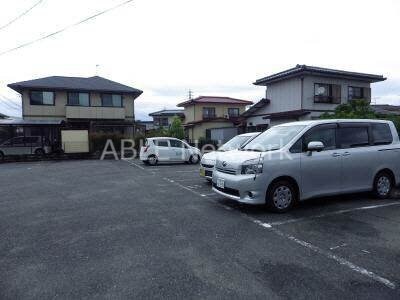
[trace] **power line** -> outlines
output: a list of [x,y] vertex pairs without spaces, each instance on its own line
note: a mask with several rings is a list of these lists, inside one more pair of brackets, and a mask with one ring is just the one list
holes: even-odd
[[12,99],[7,98],[4,96],[0,95],[0,101],[10,107],[12,106],[15,109],[19,109],[21,108],[21,104],[20,104],[16,102],[11,100]]
[[39,1],[34,4],[34,5],[29,8],[13,19],[4,25],[1,26],[0,29],[1,30],[9,26],[13,23],[27,14],[33,9],[37,6],[42,2],[45,0],[39,0]]
[[134,0],[129,0],[124,2],[107,9],[97,13],[82,20],[76,23],[67,26],[59,30],[41,37],[31,41],[25,43],[18,46],[2,52],[0,52],[0,56],[4,55],[11,52],[22,48],[43,40],[54,36],[74,27],[84,23],[99,16],[125,5],[133,1]]
[[1,103],[3,104],[7,107],[9,108],[7,109],[16,110],[21,110],[22,107],[18,107],[8,104],[10,103],[4,102],[2,101],[5,99],[0,99],[0,105]]

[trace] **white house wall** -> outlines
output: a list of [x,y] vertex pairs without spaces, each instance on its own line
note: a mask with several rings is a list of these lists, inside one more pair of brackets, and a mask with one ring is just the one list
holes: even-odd
[[286,80],[275,83],[269,84],[266,93],[266,97],[271,100],[271,103],[263,108],[256,112],[256,114],[271,113],[290,111],[297,110],[301,109],[301,82],[300,78],[294,78],[292,79]]
[[266,124],[269,124],[269,120],[263,119],[263,116],[253,116],[255,117],[250,117],[246,119],[247,125],[248,126],[254,126]]

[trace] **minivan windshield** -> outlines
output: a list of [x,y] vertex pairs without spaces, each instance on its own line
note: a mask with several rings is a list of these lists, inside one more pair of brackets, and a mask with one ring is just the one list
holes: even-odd
[[228,151],[237,149],[241,146],[251,138],[251,136],[236,136],[230,140],[226,143],[222,145],[222,146],[218,148],[218,151]]
[[301,125],[292,125],[284,126],[279,126],[273,127],[261,134],[244,146],[241,150],[246,151],[253,151],[262,152],[266,151],[277,150],[283,147],[288,143],[307,126]]

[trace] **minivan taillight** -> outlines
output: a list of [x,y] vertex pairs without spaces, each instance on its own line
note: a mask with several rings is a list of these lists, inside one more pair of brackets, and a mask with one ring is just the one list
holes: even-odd
[[146,146],[144,150],[144,152],[148,152],[147,151],[149,148],[149,146]]

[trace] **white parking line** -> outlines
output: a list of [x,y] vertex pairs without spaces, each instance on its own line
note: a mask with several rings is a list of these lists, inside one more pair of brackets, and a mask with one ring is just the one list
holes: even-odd
[[290,240],[298,244],[311,250],[316,253],[324,256],[327,258],[337,262],[339,264],[347,267],[353,271],[363,275],[375,281],[379,282],[392,289],[396,289],[396,284],[387,279],[376,274],[362,267],[358,266],[351,262],[341,257],[320,248],[305,241],[298,239],[275,228],[270,228],[273,232],[280,236]]
[[378,205],[359,207],[354,208],[335,211],[313,216],[297,218],[281,221],[274,222],[270,223],[270,225],[275,226],[298,222],[314,219],[321,218],[329,216],[337,215],[351,212],[363,210],[367,210],[385,207],[392,206],[400,205],[400,202],[392,202],[390,203],[389,203]]
[[[349,261],[326,250],[324,250],[312,244],[285,233],[273,226],[285,224],[313,218],[320,218],[325,216],[339,214],[353,211],[370,209],[394,205],[400,205],[400,203],[389,203],[380,205],[368,206],[352,209],[338,211],[319,215],[314,217],[293,219],[281,222],[266,223],[252,217],[244,213],[239,214],[254,223],[280,236],[306,248],[314,252],[338,263],[343,266],[345,266],[351,270],[367,277],[382,284],[391,289],[396,289],[396,284],[387,279],[372,272]],[[222,204],[209,198],[204,194],[195,191],[171,179],[164,177],[163,180],[175,185],[211,202],[219,204],[226,210],[232,210],[231,207]],[[148,172],[146,169],[134,163],[130,163],[133,165]]]
[[122,161],[124,161],[128,162],[128,163],[137,167],[143,170],[148,171],[148,170],[141,166],[135,163],[131,160],[126,159]]

